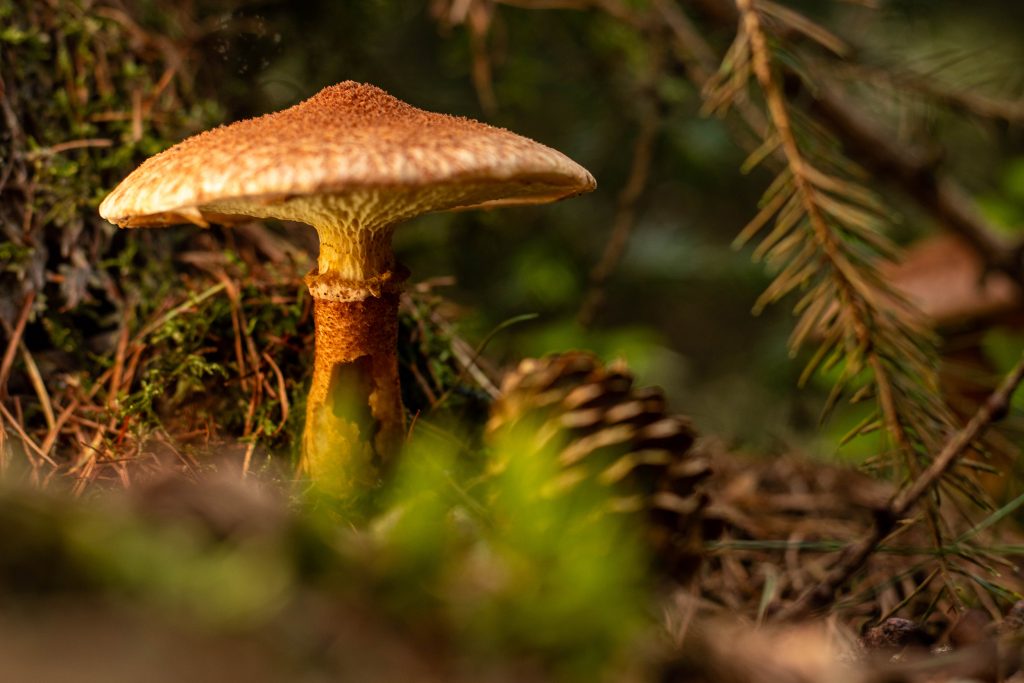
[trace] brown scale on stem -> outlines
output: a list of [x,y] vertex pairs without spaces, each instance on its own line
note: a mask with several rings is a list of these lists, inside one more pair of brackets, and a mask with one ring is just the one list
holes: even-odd
[[338,493],[359,482],[371,483],[376,478],[379,468],[393,458],[404,436],[404,418],[401,400],[396,349],[398,324],[397,313],[399,294],[395,291],[357,301],[333,301],[321,298],[314,299],[315,337],[316,347],[312,382],[307,403],[307,427],[303,441],[302,470],[315,481],[328,482],[328,488]]

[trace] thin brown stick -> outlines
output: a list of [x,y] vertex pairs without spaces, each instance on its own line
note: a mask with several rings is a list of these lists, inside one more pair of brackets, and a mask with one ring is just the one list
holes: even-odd
[[289,413],[289,404],[287,390],[287,386],[281,370],[269,353],[263,352],[262,357],[270,367],[277,381],[281,415],[281,420],[278,426],[269,436],[275,436],[283,430],[288,419]]
[[110,379],[110,385],[106,403],[107,407],[113,409],[117,407],[118,399],[118,395],[121,390],[122,384],[122,378],[125,366],[125,360],[127,352],[129,340],[129,333],[130,321],[124,318],[118,337],[118,342],[116,347],[114,363],[112,373]]
[[0,401],[8,398],[7,384],[14,358],[16,354],[36,296],[35,290],[31,290],[25,297],[14,328],[8,331],[8,344],[0,363]]
[[[674,0],[654,0],[652,6],[674,39],[677,56],[691,81],[702,90],[708,85],[721,63],[721,58],[703,37],[702,32],[679,7]],[[753,136],[743,135],[740,143],[755,150],[767,136],[768,125],[762,112],[747,98],[737,98],[733,103],[733,107],[748,130],[738,133],[749,133]]]
[[498,112],[498,103],[494,88],[491,54],[489,42],[491,25],[495,9],[489,2],[475,2],[470,5],[467,18],[472,58],[472,77],[478,100],[482,110],[488,117],[492,117]]
[[908,487],[893,497],[886,510],[876,516],[872,530],[864,537],[846,547],[821,583],[806,591],[777,615],[782,619],[794,619],[808,616],[823,606],[831,603],[837,593],[864,565],[884,539],[891,533],[910,511],[956,463],[964,453],[991,425],[1004,417],[1008,411],[1013,394],[1024,379],[1024,353],[1021,358],[999,386],[978,409],[966,426],[951,437],[926,470]]
[[630,174],[618,197],[616,211],[610,235],[601,257],[590,273],[590,286],[579,312],[578,321],[585,327],[590,325],[604,301],[607,281],[622,260],[631,234],[635,226],[637,205],[647,185],[654,154],[654,146],[660,126],[660,119],[655,106],[642,118],[633,151]]
[[39,401],[48,429],[53,429],[55,422],[52,402],[40,371],[33,357],[29,351],[23,340],[19,340],[19,345],[26,373]]
[[[233,325],[235,337],[235,350],[240,369],[245,367],[243,347],[248,356],[248,363],[252,368],[254,377],[251,389],[251,396],[244,426],[243,435],[248,436],[253,433],[255,412],[262,400],[263,393],[264,377],[261,360],[249,331],[241,301],[241,297],[238,285],[222,270],[214,273],[218,280],[224,285],[231,307]],[[241,371],[243,389],[245,386],[245,370]]]
[[238,293],[234,284],[223,270],[219,270],[214,273],[219,282],[224,285],[230,306],[231,318],[234,340],[234,348],[240,381],[243,388],[247,388],[249,383],[245,357],[243,349],[239,311],[240,306]]
[[252,457],[256,447],[258,438],[262,434],[262,429],[257,429],[257,431],[250,440],[247,446],[244,454],[241,472],[241,478],[246,478],[250,472]]
[[10,461],[10,455],[7,444],[8,438],[7,432],[2,419],[0,421],[0,477],[4,476],[7,472]]
[[699,30],[673,0],[654,0],[652,6],[675,38],[686,58],[684,65],[688,76],[698,87],[703,88],[714,74],[721,59],[702,37]]
[[34,160],[63,153],[72,150],[86,148],[106,148],[113,145],[113,141],[105,138],[94,138],[90,139],[85,139],[71,140],[29,152],[24,156],[30,160]]
[[[22,420],[14,415],[0,402],[0,413],[8,422],[25,446],[27,446],[26,454],[30,451],[34,453],[54,467],[57,467],[56,462],[52,460],[26,432],[22,426]],[[33,461],[33,467],[38,467],[38,463]]]
[[1013,369],[1004,379],[999,388],[988,397],[965,427],[952,438],[924,472],[911,486],[896,497],[891,506],[892,513],[896,516],[903,516],[938,480],[988,427],[991,423],[999,421],[1007,414],[1013,394],[1024,378],[1024,353]]
[[122,376],[121,385],[119,391],[129,392],[137,371],[145,347],[140,344],[134,348]]
[[53,425],[48,432],[41,445],[41,450],[49,456],[64,426],[75,410],[77,410],[80,404],[77,399],[73,399],[69,403],[60,413],[57,417]]
[[[493,399],[498,398],[501,394],[494,372],[489,367],[485,367],[485,360],[480,357],[480,353],[467,342],[456,334],[451,322],[435,310],[430,315],[431,322],[438,326],[451,340],[452,353],[461,367],[460,376],[464,373],[470,375],[477,384]],[[431,402],[431,406],[435,405],[445,399],[447,395],[441,395]]]

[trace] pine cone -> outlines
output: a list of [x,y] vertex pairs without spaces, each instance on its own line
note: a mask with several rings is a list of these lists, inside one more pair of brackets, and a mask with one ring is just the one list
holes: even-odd
[[536,430],[532,436],[533,452],[541,452],[557,444],[560,475],[552,484],[552,491],[568,489],[587,478],[613,488],[610,507],[616,513],[643,512],[648,519],[648,535],[657,564],[681,581],[691,577],[699,565],[701,538],[701,512],[706,502],[704,494],[698,490],[698,483],[711,472],[706,459],[693,453],[695,433],[686,419],[667,414],[664,395],[659,388],[633,388],[634,379],[622,361],[606,366],[591,353],[575,351],[524,361],[503,379],[502,397],[493,404],[485,433],[492,442],[497,435],[522,424]]

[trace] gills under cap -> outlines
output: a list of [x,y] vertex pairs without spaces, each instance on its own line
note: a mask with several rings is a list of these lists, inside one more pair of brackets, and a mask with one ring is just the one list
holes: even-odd
[[392,191],[402,199],[387,198],[386,218],[398,220],[429,211],[549,202],[589,191],[597,185],[589,172],[559,152],[527,138],[470,119],[422,111],[375,87],[349,81],[326,88],[306,101],[282,111],[216,128],[187,139],[141,164],[100,204],[100,215],[121,227],[146,227],[188,222],[200,224],[230,220],[231,215],[271,216],[301,220],[309,205],[297,213],[287,210],[287,204],[310,196],[373,198],[373,204]]

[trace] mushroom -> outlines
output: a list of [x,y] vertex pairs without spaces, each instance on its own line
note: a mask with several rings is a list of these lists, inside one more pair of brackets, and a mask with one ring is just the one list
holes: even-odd
[[325,89],[289,109],[210,130],[192,137],[145,161],[113,190],[99,206],[100,215],[120,227],[156,227],[188,222],[201,226],[237,221],[239,216],[280,219],[311,224],[320,236],[320,256],[305,281],[314,300],[315,361],[308,401],[300,467],[323,489],[343,495],[377,477],[377,466],[392,458],[403,440],[405,422],[399,387],[396,347],[398,298],[406,271],[395,262],[390,239],[396,224],[420,214],[446,210],[546,203],[590,191],[597,185],[590,173],[564,155],[527,138],[473,120],[419,110],[374,86],[348,81]]

